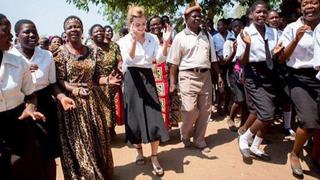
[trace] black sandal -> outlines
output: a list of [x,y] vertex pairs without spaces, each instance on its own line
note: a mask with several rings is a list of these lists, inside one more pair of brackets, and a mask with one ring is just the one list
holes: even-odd
[[[145,157],[142,155],[138,154],[136,158],[135,164],[136,163],[138,165],[145,165]],[[141,149],[142,151],[142,147],[138,147],[135,149],[140,150]]]
[[[160,166],[156,166],[152,161],[152,159],[151,160],[153,168],[154,171],[156,175],[160,177],[164,175],[164,171],[162,167]],[[152,157],[157,157],[157,155],[151,155],[151,159]]]

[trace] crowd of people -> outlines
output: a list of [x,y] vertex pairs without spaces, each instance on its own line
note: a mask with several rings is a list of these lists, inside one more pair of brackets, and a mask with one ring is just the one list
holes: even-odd
[[[55,158],[60,157],[65,179],[114,179],[111,146],[111,139],[116,136],[115,125],[125,125],[126,142],[134,145],[137,155],[134,161],[138,165],[144,165],[146,161],[142,145],[150,143],[152,168],[156,176],[164,176],[164,171],[157,157],[159,144],[169,140],[169,130],[178,125],[178,121],[182,121],[180,128],[181,140],[185,148],[196,147],[203,153],[210,153],[205,136],[208,122],[214,119],[212,108],[214,104],[219,115],[227,115],[225,120],[230,130],[239,134],[238,142],[240,151],[245,161],[254,157],[267,161],[272,158],[259,148],[272,123],[277,119],[283,122],[284,132],[295,139],[289,158],[293,176],[304,177],[299,157],[307,141],[311,146],[310,155],[313,169],[319,170],[320,154],[320,39],[320,0],[301,0],[300,17],[285,25],[277,11],[269,9],[265,1],[255,1],[242,18],[220,19],[215,30],[212,19],[203,17],[200,5],[195,2],[190,4],[184,12],[185,28],[180,32],[176,33],[168,16],[155,15],[147,19],[143,6],[130,5],[127,14],[127,28],[123,28],[119,33],[120,39],[115,42],[113,37],[114,32],[111,26],[93,25],[89,31],[90,39],[83,41],[83,21],[76,16],[68,16],[63,23],[64,32],[60,36],[40,37],[35,23],[27,19],[20,19],[14,26],[15,40],[12,45],[11,23],[5,15],[0,15],[0,179],[56,179]],[[240,117],[240,126],[236,127],[235,118]]]

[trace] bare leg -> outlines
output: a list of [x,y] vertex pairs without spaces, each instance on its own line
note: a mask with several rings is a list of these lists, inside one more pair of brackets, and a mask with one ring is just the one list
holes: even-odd
[[158,156],[157,156],[159,144],[159,141],[153,141],[155,142],[151,142],[151,149],[152,153],[151,157],[152,165],[154,170],[158,176],[162,176],[164,173],[164,172],[158,160]]
[[298,127],[296,131],[296,135],[294,144],[293,149],[290,155],[290,159],[291,167],[293,171],[294,174],[299,175],[299,176],[303,174],[299,158],[299,155],[306,141],[310,138],[310,134],[307,129],[303,129],[299,127]]

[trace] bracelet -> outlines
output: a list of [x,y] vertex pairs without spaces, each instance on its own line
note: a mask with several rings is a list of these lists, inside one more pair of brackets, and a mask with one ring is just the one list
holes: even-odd
[[109,82],[109,78],[107,76],[106,79],[105,85],[109,85],[110,83]]
[[80,88],[75,88],[72,90],[72,94],[75,96],[78,96],[79,94]]

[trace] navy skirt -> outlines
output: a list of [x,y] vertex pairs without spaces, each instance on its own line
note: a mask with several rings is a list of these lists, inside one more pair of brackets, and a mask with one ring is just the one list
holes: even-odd
[[318,72],[312,68],[307,68],[297,69],[289,68],[289,73],[290,73],[288,81],[289,90],[290,96],[296,110],[299,119],[299,123],[300,127],[308,129],[320,129],[320,113],[319,109],[320,91],[320,81],[315,77]]
[[275,111],[275,98],[276,94],[274,86],[274,75],[272,70],[268,69],[267,65],[265,61],[261,62],[251,62],[244,66],[245,86],[246,94],[249,100],[248,105],[250,112],[256,111],[258,120],[266,121],[273,120]]

